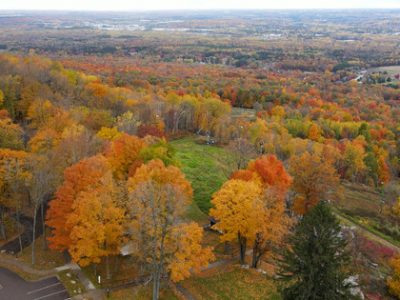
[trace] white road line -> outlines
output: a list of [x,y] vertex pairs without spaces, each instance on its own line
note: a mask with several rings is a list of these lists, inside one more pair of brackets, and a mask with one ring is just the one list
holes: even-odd
[[68,291],[65,289],[64,290],[52,293],[38,298],[33,299],[36,300],[45,299],[45,298],[59,294],[66,292]]
[[34,290],[28,292],[27,295],[29,295],[43,290],[56,286],[61,284],[61,282],[57,282],[59,283],[55,283],[41,288]]

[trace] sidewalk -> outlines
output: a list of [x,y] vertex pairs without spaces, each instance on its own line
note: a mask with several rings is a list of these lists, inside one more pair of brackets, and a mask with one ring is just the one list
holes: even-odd
[[6,267],[8,266],[12,268],[12,267],[16,267],[16,268],[21,270],[26,273],[40,277],[45,277],[54,276],[58,273],[56,269],[46,270],[39,270],[32,267],[20,261],[16,260],[12,258],[8,258],[3,255],[0,255],[0,265]]

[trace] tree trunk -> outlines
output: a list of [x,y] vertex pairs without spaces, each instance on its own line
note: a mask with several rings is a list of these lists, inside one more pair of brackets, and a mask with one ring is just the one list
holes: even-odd
[[109,255],[107,255],[106,258],[106,271],[107,275],[106,275],[108,280],[111,279],[110,267],[109,260]]
[[22,240],[21,235],[22,235],[21,231],[20,218],[20,212],[18,207],[16,211],[17,225],[17,229],[19,234],[18,237],[19,240],[20,252],[18,253],[22,254]]
[[35,204],[34,210],[32,234],[32,265],[35,265],[35,246],[36,232],[37,214],[37,205]]
[[257,256],[258,258],[258,244],[256,240],[254,243],[252,257],[252,262],[251,267],[253,268],[257,268],[258,261]]
[[4,208],[2,207],[0,207],[0,233],[3,240],[6,240],[7,239],[5,227],[4,220]]
[[238,238],[240,249],[240,264],[243,265],[245,264],[246,249],[246,245],[247,241],[245,237],[241,236],[240,231],[238,234]]
[[252,262],[251,267],[253,268],[257,268],[261,259],[266,252],[267,251],[269,250],[269,246],[264,244],[263,243],[261,236],[258,234],[256,236],[256,240],[254,241],[252,258]]
[[31,207],[32,203],[31,192],[30,194],[29,189],[26,188],[25,190],[27,191],[27,195],[29,207]]
[[153,275],[153,295],[152,299],[154,300],[158,300],[159,298],[160,279],[160,267],[161,266],[157,265]]
[[229,244],[226,240],[224,243],[224,254],[229,254],[230,253],[230,249]]
[[120,268],[121,261],[119,256],[117,256],[119,255],[115,256],[114,261],[114,265],[113,263],[114,267],[113,270],[114,274],[118,272]]
[[41,213],[42,223],[43,239],[43,250],[45,250],[47,249],[47,245],[46,230],[45,220],[44,211],[44,205],[42,200],[41,205]]

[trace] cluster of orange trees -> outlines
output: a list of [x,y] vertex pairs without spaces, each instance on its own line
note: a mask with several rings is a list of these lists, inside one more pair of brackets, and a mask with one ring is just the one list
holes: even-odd
[[146,142],[136,137],[125,134],[108,143],[103,153],[82,160],[65,170],[63,183],[57,190],[55,199],[51,201],[47,216],[47,225],[52,228],[49,247],[59,251],[68,250],[74,260],[83,266],[99,263],[105,258],[108,267],[110,256],[119,255],[123,246],[129,245],[129,254],[137,258],[137,262],[150,267],[155,285],[154,293],[158,294],[161,276],[166,271],[175,282],[189,276],[190,272],[208,264],[213,257],[211,248],[201,246],[203,230],[196,222],[185,222],[186,211],[192,200],[192,188],[180,170],[163,155],[166,149],[158,143],[150,151]]
[[[78,71],[64,68],[60,63],[33,55],[25,57],[1,54],[0,63],[0,236],[7,238],[6,220],[14,213],[19,217],[28,207],[34,210],[34,241],[38,222],[45,228],[45,223],[51,228],[50,247],[60,251],[68,250],[74,260],[83,265],[101,262],[119,253],[122,247],[129,246],[130,252],[144,266],[148,267],[154,279],[154,292],[158,294],[160,278],[165,270],[173,280],[181,280],[213,259],[212,249],[202,246],[202,227],[186,219],[186,210],[192,199],[192,188],[180,171],[167,138],[188,133],[204,136],[209,143],[217,143],[230,149],[238,169],[213,197],[210,215],[217,221],[216,228],[222,232],[221,241],[239,241],[242,264],[249,244],[253,249],[252,267],[257,267],[262,257],[280,246],[292,223],[291,214],[303,215],[321,200],[334,200],[340,197],[339,181],[343,179],[380,188],[398,176],[400,168],[399,160],[400,110],[398,102],[388,88],[380,86],[363,86],[353,82],[337,84],[333,82],[333,74],[309,75],[305,80],[302,74],[291,72],[283,75],[263,70],[229,69],[207,66],[197,68],[173,63],[170,70],[163,64],[154,69],[137,65],[125,72],[110,67],[110,74],[99,73],[88,75],[95,68]],[[238,114],[236,108],[251,108],[249,117]],[[115,82],[120,75],[125,75],[125,83]],[[46,221],[43,214],[47,202],[49,206]],[[34,264],[36,247],[32,246],[32,260]]]

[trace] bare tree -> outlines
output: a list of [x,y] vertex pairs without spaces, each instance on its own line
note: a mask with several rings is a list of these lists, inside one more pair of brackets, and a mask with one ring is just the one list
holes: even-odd
[[45,236],[45,226],[43,214],[44,214],[44,210],[43,206],[46,199],[46,196],[52,194],[54,189],[53,180],[53,173],[50,165],[45,157],[41,156],[37,156],[32,158],[30,162],[31,175],[31,179],[29,183],[29,189],[30,197],[34,205],[33,220],[32,243],[32,265],[36,264],[35,263],[35,247],[36,235],[37,219],[39,208],[41,208],[42,216],[42,223],[43,233]]
[[228,148],[232,153],[234,156],[236,162],[236,166],[238,170],[246,167],[248,161],[256,156],[256,152],[253,145],[246,139],[241,137],[237,138],[236,138],[229,143]]

